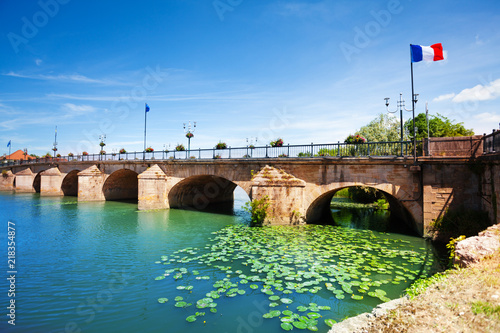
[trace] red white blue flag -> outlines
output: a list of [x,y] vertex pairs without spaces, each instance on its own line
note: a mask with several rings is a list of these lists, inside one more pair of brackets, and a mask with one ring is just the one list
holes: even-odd
[[410,45],[411,49],[411,56],[412,62],[429,61],[438,61],[444,59],[443,54],[443,49],[441,43],[437,43],[430,46]]

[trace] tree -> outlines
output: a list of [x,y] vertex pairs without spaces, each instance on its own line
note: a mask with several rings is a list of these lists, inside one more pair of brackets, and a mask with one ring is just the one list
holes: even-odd
[[[438,112],[437,116],[431,115],[429,121],[429,137],[450,137],[465,136],[474,135],[473,130],[464,128],[463,123],[455,123],[454,124],[455,120],[451,120],[446,117],[441,115]],[[419,113],[415,118],[415,124],[417,131],[417,141],[427,137],[427,128],[426,115],[423,113]],[[405,123],[405,127],[412,137],[413,135],[413,120],[411,119]]]
[[391,141],[400,141],[400,123],[397,118],[391,116],[387,114],[381,113],[376,118],[366,125],[360,128],[355,134],[360,135],[366,138],[368,142]]

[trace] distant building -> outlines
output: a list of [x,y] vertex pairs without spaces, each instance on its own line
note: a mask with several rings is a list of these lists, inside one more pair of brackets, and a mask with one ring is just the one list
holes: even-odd
[[27,154],[25,156],[25,152],[22,150],[18,150],[9,155],[5,155],[4,158],[8,160],[30,160],[35,158]]

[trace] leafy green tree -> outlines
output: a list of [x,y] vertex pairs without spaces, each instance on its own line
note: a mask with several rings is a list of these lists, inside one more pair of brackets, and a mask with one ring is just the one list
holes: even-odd
[[393,141],[400,141],[400,123],[398,119],[394,117],[387,114],[381,113],[376,118],[366,125],[360,128],[355,134],[360,135],[366,138],[368,142]]
[[[441,115],[438,112],[437,116],[430,115],[429,124],[429,137],[450,137],[465,136],[474,135],[473,130],[464,128],[463,123],[455,123],[454,124],[455,120],[451,120],[446,117]],[[427,137],[427,128],[426,115],[423,113],[419,113],[415,118],[415,124],[417,132],[416,140],[420,140]],[[411,119],[405,123],[405,127],[412,137],[413,135],[413,120]]]

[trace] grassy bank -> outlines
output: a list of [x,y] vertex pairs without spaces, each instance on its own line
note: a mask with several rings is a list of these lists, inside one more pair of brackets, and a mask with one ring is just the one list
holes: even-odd
[[468,268],[448,270],[443,276],[437,276],[414,287],[413,291],[408,293],[414,297],[398,309],[391,311],[386,315],[377,318],[366,327],[360,329],[356,332],[500,332],[500,253],[495,254]]

